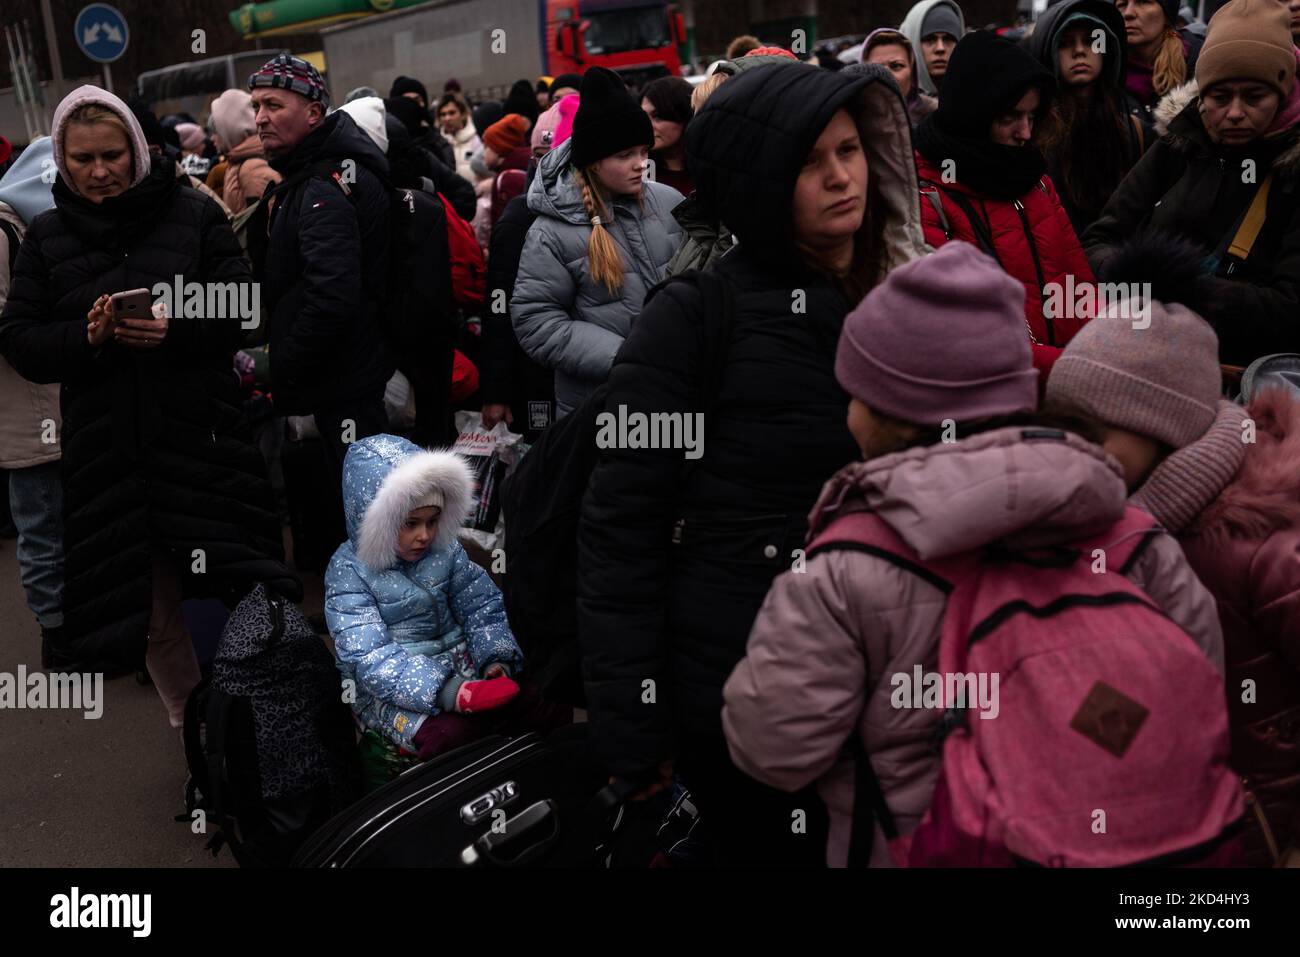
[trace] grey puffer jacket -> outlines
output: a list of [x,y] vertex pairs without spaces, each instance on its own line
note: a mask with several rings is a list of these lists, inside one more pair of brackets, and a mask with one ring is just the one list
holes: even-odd
[[606,225],[624,264],[624,283],[616,294],[593,280],[589,273],[587,247],[592,227],[569,163],[571,144],[566,142],[545,157],[528,192],[528,206],[537,216],[526,238],[511,302],[511,318],[521,347],[536,363],[555,371],[556,416],[567,414],[607,377],[616,355],[641,308],[647,291],[664,278],[666,266],[681,241],[682,230],[670,213],[683,198],[674,188],[647,181],[640,200],[621,197],[612,202],[612,221]]

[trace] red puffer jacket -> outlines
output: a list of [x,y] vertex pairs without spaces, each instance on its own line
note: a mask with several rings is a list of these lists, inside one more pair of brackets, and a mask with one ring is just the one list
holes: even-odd
[[[958,194],[986,224],[996,255],[1005,270],[1025,285],[1025,318],[1034,347],[1034,362],[1045,378],[1054,360],[1086,320],[1082,317],[1049,317],[1045,316],[1043,286],[1059,283],[1066,298],[1070,288],[1065,277],[1072,276],[1074,286],[1094,282],[1093,274],[1050,178],[1044,175],[1035,187],[1016,201],[995,200],[981,195],[958,183],[943,183],[942,170],[917,151],[915,155],[921,184],[921,216],[926,242],[937,248],[951,239],[963,240],[984,248],[978,241],[976,231],[952,194]],[[935,198],[942,204],[943,220],[935,206]]]

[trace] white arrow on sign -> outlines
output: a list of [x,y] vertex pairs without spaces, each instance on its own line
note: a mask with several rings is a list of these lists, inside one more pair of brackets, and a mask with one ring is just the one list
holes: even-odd
[[100,26],[99,24],[94,24],[87,29],[83,35],[83,42],[87,45],[95,44],[98,41]]
[[120,44],[124,41],[121,33],[116,26],[109,24],[100,24],[104,31],[106,37],[113,43]]

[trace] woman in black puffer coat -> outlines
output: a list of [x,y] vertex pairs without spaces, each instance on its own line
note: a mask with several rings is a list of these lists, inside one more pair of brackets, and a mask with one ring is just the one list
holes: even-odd
[[212,200],[178,182],[171,168],[152,163],[139,124],[118,97],[87,85],[67,96],[54,115],[55,207],[33,220],[20,253],[0,327],[0,352],[31,382],[61,382],[65,548],[65,645],[52,651],[59,669],[116,672],[148,666],[175,727],[180,726],[185,698],[200,676],[179,606],[184,595],[237,598],[259,580],[298,601],[301,585],[283,563],[281,529],[260,453],[249,443],[231,360],[242,336],[240,316],[190,318],[174,303],[169,318],[130,320],[106,315],[107,295],[128,290],[183,283],[250,284],[250,272],[224,214]]
[[[709,328],[700,287],[674,281],[650,297],[612,366],[605,408],[647,413],[704,412],[703,457],[686,464],[682,450],[608,449],[602,452],[584,499],[579,536],[579,634],[592,739],[610,773],[649,793],[666,783],[668,765],[700,811],[707,861],[726,865],[817,866],[824,864],[825,810],[814,792],[786,795],[746,778],[730,761],[721,725],[722,685],[744,653],[751,626],[772,579],[800,559],[807,515],[828,475],[858,456],[844,421],[846,396],[834,378],[835,350],[844,316],[888,270],[925,253],[906,107],[883,67],[851,78],[817,69],[770,65],[730,79],[695,117],[687,133],[687,156],[699,198],[739,241],[711,270],[729,286],[734,318],[724,361],[716,377],[708,371],[703,329]],[[706,379],[720,388],[704,396]]]

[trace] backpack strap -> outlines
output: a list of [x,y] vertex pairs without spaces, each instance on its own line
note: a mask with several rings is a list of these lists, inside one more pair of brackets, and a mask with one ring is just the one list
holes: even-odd
[[[953,590],[954,584],[918,556],[876,512],[860,510],[840,515],[814,537],[807,547],[807,558],[834,551],[853,551],[871,555],[918,576],[947,594]],[[848,741],[849,751],[854,760],[854,790],[852,818],[847,864],[849,868],[865,868],[869,866],[874,844],[875,824],[879,822],[886,839],[892,841],[898,837],[898,828],[860,734],[855,731]]]
[[946,239],[951,239],[953,235],[950,225],[942,209],[941,194],[951,200],[962,212],[969,222],[978,246],[1002,266],[1001,260],[994,245],[990,228],[984,219],[975,210],[968,198],[955,191],[946,190],[939,184],[929,180],[921,180],[921,185],[934,186],[934,191],[923,192],[939,212]]
[[1148,547],[1163,529],[1154,517],[1139,507],[1128,505],[1124,514],[1116,523],[1102,533],[1078,545],[1090,556],[1093,550],[1100,549],[1105,554],[1107,571],[1114,570],[1126,575]]
[[1135,136],[1137,148],[1137,156],[1140,158],[1145,152],[1145,135],[1142,123],[1138,117],[1134,114],[1130,114],[1129,117],[1132,127],[1135,132]]
[[855,551],[871,555],[917,576],[947,594],[953,590],[954,584],[943,572],[951,573],[946,562],[935,563],[925,562],[900,538],[896,532],[873,511],[857,510],[839,516],[813,538],[806,548],[807,559],[829,551]]
[[860,735],[855,732],[850,739],[850,749],[855,761],[854,793],[847,867],[856,869],[868,867],[873,849],[875,822],[879,821],[887,840],[895,840],[899,834],[896,821],[888,804]]
[[1267,205],[1273,175],[1271,170],[1260,184],[1245,214],[1227,247],[1227,254],[1233,261],[1229,263],[1226,272],[1231,274],[1237,263],[1247,261],[1266,219]]

